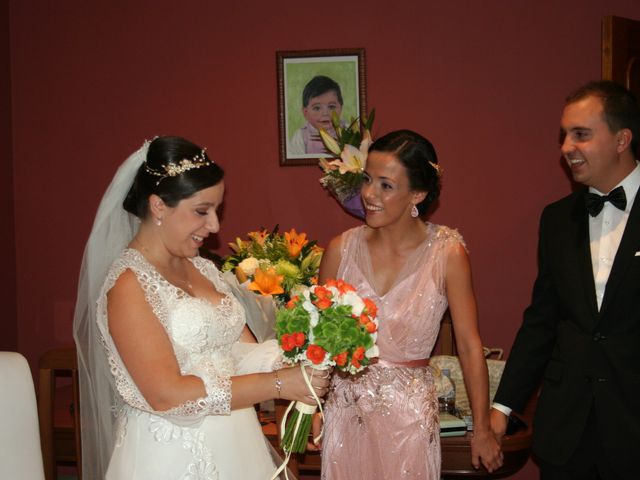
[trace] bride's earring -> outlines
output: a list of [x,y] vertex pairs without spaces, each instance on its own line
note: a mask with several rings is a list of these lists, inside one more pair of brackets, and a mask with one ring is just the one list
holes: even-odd
[[414,204],[412,207],[410,214],[412,218],[416,218],[419,216],[419,212],[416,205]]
[[160,217],[154,219],[154,223],[158,226],[161,226],[162,224],[162,218]]

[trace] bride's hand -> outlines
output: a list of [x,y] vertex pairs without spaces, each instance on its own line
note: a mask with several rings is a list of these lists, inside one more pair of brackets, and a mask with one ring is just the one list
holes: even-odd
[[[316,405],[316,402],[305,381],[300,368],[295,367],[281,369],[278,372],[281,382],[281,386],[280,397],[288,399],[298,401],[312,405]],[[312,387],[315,393],[318,397],[322,397],[327,393],[330,383],[331,369],[323,370],[315,370],[308,366],[304,367]]]

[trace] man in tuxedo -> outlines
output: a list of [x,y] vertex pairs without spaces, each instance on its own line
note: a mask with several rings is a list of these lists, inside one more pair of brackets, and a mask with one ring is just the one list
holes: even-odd
[[629,91],[612,82],[598,81],[584,85],[567,98],[561,118],[561,151],[575,181],[587,187],[545,207],[540,220],[537,278],[534,285],[531,304],[527,309],[507,362],[491,411],[491,426],[499,437],[504,434],[511,409],[521,412],[531,395],[541,387],[534,422],[533,450],[539,461],[543,480],[640,478],[640,241],[640,167],[636,161],[640,136],[640,106]]

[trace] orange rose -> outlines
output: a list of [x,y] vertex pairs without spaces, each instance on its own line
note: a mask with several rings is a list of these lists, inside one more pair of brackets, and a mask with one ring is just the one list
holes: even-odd
[[354,292],[356,291],[354,287],[350,284],[341,279],[337,281],[337,287],[340,293],[342,294],[346,293],[350,291]]
[[292,350],[295,346],[294,338],[293,335],[287,334],[283,334],[281,337],[280,342],[282,349],[287,352]]
[[293,340],[296,347],[301,347],[304,345],[306,338],[305,334],[301,332],[296,332],[292,334]]
[[332,304],[332,294],[330,290],[321,286],[319,286],[314,289],[314,294],[317,299],[313,302],[319,310],[323,310],[329,308]]
[[331,307],[332,303],[333,303],[331,299],[326,298],[322,298],[315,301],[314,303],[319,310],[324,310],[330,307]]
[[374,333],[377,331],[377,327],[375,323],[371,322],[370,322],[366,324],[365,327],[368,333]]
[[354,287],[350,284],[341,279],[337,280],[333,279],[330,279],[325,282],[326,287],[335,287],[342,294],[351,291],[356,291]]
[[331,291],[326,288],[322,286],[317,286],[314,290],[313,294],[319,299],[327,298],[331,299],[332,295]]
[[333,359],[336,363],[339,366],[343,366],[346,364],[348,353],[345,351],[333,357]]
[[359,323],[362,325],[367,325],[371,321],[367,314],[362,313],[359,317]]
[[361,367],[360,361],[365,358],[364,357],[365,352],[364,347],[360,346],[361,347],[357,347],[353,354],[352,353],[351,363],[354,367],[359,368]]
[[307,358],[314,364],[321,364],[324,360],[326,352],[323,348],[319,346],[314,344],[310,344],[307,349],[306,354]]
[[365,309],[368,315],[374,318],[377,316],[377,307],[375,303],[369,298],[364,298],[363,301],[365,305]]
[[291,309],[295,308],[296,304],[296,303],[299,299],[299,296],[297,295],[293,297],[286,303],[285,308],[287,309]]

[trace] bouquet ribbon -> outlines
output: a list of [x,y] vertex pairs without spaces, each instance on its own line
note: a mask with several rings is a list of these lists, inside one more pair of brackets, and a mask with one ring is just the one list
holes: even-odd
[[[315,444],[322,438],[324,427],[324,415],[320,399],[315,392],[303,364],[299,364],[306,384],[313,397],[317,405],[311,405],[298,401],[292,401],[286,410],[280,425],[280,438],[283,439],[288,417],[294,407],[300,413],[296,418],[295,424],[289,426],[294,429],[292,435],[295,439],[299,433],[304,415],[313,415],[318,409],[323,420],[323,425],[320,434],[312,440]],[[284,461],[272,476],[271,480],[277,479],[280,473],[284,471],[286,480],[289,479],[286,468],[294,448],[284,449],[286,455]]]

